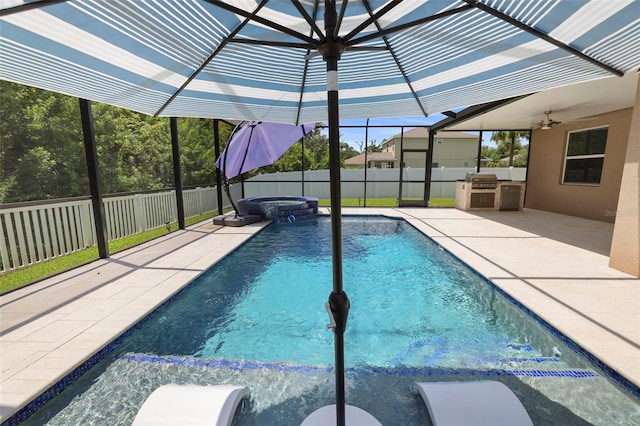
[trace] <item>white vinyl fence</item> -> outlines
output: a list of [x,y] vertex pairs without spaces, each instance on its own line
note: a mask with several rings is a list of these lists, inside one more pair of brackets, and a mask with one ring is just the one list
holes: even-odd
[[[95,236],[92,205],[90,199],[42,203],[21,207],[0,208],[0,274],[80,250],[95,245]],[[103,198],[109,241],[165,226],[177,221],[176,191],[159,192],[108,197]],[[398,198],[400,169],[342,169],[341,174],[341,194],[343,198]],[[245,181],[244,197],[302,195],[302,171],[259,175]],[[431,198],[455,198],[455,180],[464,179],[466,174],[475,172],[474,168],[442,168],[432,168]],[[185,218],[192,217],[217,210],[216,187],[207,187],[183,191]],[[304,171],[304,195],[325,199],[330,198],[329,170]],[[525,181],[526,168],[483,168],[481,172],[497,174],[498,179]],[[424,185],[404,183],[402,198],[419,198],[423,196]],[[404,168],[403,180],[424,181],[425,168]],[[236,184],[231,187],[232,198],[236,200],[241,197],[242,185]],[[223,206],[230,207],[228,197],[223,193]]]
[[[341,198],[374,198],[398,198],[400,169],[341,169]],[[302,195],[302,171],[259,175],[247,180],[245,184],[245,197]],[[455,181],[464,179],[467,173],[476,173],[475,168],[450,168],[441,167],[432,169],[430,194],[432,198],[455,198]],[[329,170],[304,171],[304,195],[325,199],[330,199]],[[506,168],[482,168],[479,172],[495,174],[499,180],[526,181],[526,168],[504,167]],[[424,184],[409,183],[404,182],[402,198],[423,198]],[[425,168],[404,168],[403,173],[403,181],[419,181],[424,182]],[[366,195],[364,181],[365,177],[366,171]]]
[[[90,198],[70,201],[50,202],[20,207],[0,208],[0,274],[81,250],[96,244],[92,204]],[[108,239],[110,241],[164,226],[177,220],[176,191],[161,192],[108,197],[103,198]],[[193,217],[217,210],[216,187],[207,187],[183,191],[185,218]],[[225,195],[223,205],[229,205],[228,200]],[[235,193],[240,190],[233,187]]]

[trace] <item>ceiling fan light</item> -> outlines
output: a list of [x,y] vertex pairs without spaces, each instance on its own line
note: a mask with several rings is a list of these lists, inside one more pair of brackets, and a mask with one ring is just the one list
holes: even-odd
[[547,130],[545,129],[551,129],[551,124],[547,122],[543,122],[545,123],[542,123],[541,129]]

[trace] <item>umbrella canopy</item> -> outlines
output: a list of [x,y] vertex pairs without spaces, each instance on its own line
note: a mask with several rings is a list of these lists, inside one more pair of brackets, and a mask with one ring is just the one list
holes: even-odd
[[337,22],[331,34],[325,34],[325,0],[129,1],[125,0],[41,1],[5,0],[1,1],[0,78],[154,115],[254,120],[294,123],[328,121],[325,63],[318,49],[329,39],[338,39],[345,45],[340,64],[340,115],[342,119],[397,116],[424,116],[624,72],[635,71],[640,63],[640,5],[639,1],[585,0],[480,0],[359,0],[327,2],[338,10]]
[[[339,118],[355,118],[428,115],[492,101],[636,70],[640,65],[640,0],[409,0],[289,0],[116,1],[96,0],[70,1],[34,1],[6,0],[1,5],[0,78],[159,116],[204,117],[292,123],[328,121],[329,136],[333,283],[328,305],[335,337],[336,373],[336,418],[339,425],[345,424],[343,336],[350,303],[342,287]],[[340,66],[340,97],[338,93],[338,62]]]
[[227,146],[216,162],[216,167],[223,171],[229,179],[256,168],[274,163],[278,159],[297,141],[315,128],[315,123],[309,123],[296,126],[288,124],[250,121],[234,133]]

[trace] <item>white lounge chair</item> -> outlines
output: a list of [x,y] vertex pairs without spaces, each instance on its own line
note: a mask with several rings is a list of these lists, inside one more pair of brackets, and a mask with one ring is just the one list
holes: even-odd
[[230,426],[236,409],[242,398],[249,394],[246,387],[230,385],[218,385],[210,386],[167,384],[156,389],[144,402],[131,426],[162,426],[166,425],[185,426],[205,425]]
[[435,426],[469,426],[473,425],[510,426],[533,426],[531,419],[520,401],[508,387],[500,382],[494,381],[475,381],[471,382],[430,382],[417,383],[418,389],[427,406],[430,417]]

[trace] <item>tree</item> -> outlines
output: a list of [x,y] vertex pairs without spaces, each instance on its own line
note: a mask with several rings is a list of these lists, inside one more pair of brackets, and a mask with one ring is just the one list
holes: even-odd
[[509,154],[507,155],[503,155],[499,158],[509,156],[509,166],[514,166],[514,155],[516,150],[520,151],[523,147],[521,143],[521,139],[526,139],[528,143],[529,131],[497,131],[492,133],[491,140],[496,142],[498,151],[501,154]]
[[343,166],[345,160],[359,154],[359,152],[352,147],[352,146],[345,142],[340,142],[340,165]]
[[371,140],[368,146],[367,147],[367,152],[371,153],[374,152],[382,152],[382,148],[380,143],[379,145],[376,140]]
[[[191,118],[180,118],[178,122],[179,144],[180,142],[183,185],[186,186],[209,185],[215,182],[216,163],[214,133],[214,121],[209,119]],[[234,127],[220,120],[219,135],[221,143],[221,153]]]
[[[376,140],[374,139],[367,144],[366,149],[367,152],[381,152],[382,150],[381,146],[377,144]],[[359,148],[359,152],[357,153],[363,153],[365,150],[365,142],[363,141],[356,141],[355,143],[358,147]]]
[[[329,145],[328,136],[321,134],[321,128],[317,127],[304,137],[302,141],[294,143],[285,153],[281,158],[271,165],[261,167],[260,170],[253,170],[244,174],[245,179],[260,173],[270,173],[294,171],[302,171],[304,166],[304,170],[320,170],[329,168]],[[340,160],[342,166],[346,159],[358,154],[356,150],[346,142],[340,142]],[[303,153],[304,155],[304,165],[303,163]]]
[[[0,113],[3,118],[0,122],[0,203],[87,195],[89,190],[82,129],[78,102],[76,98],[0,80]],[[139,113],[99,103],[93,103],[93,115],[102,189],[104,193],[125,192],[173,187],[173,167],[169,119],[152,117]],[[212,184],[215,176],[215,156],[212,120],[186,118],[177,120],[184,185]],[[223,141],[227,139],[232,127],[221,122],[220,136]]]
[[95,133],[103,189],[103,193],[126,192],[167,188],[173,186],[173,175],[171,143],[169,120],[165,118],[156,118],[124,109],[96,103],[93,109]]
[[484,159],[489,159],[486,165],[488,167],[498,167],[500,164],[500,160],[501,158],[500,153],[496,147],[491,147],[486,145],[482,145],[481,152],[481,157]]
[[321,129],[317,127],[301,140],[293,144],[274,164],[262,167],[259,172],[255,171],[248,172],[244,177],[249,177],[259,173],[271,173],[293,171],[302,171],[304,165],[304,170],[314,170],[328,168],[328,138],[321,133]]
[[0,81],[0,114],[3,118],[0,122],[0,203],[13,202],[84,195],[88,192],[88,184],[79,111],[78,99],[4,81]]

